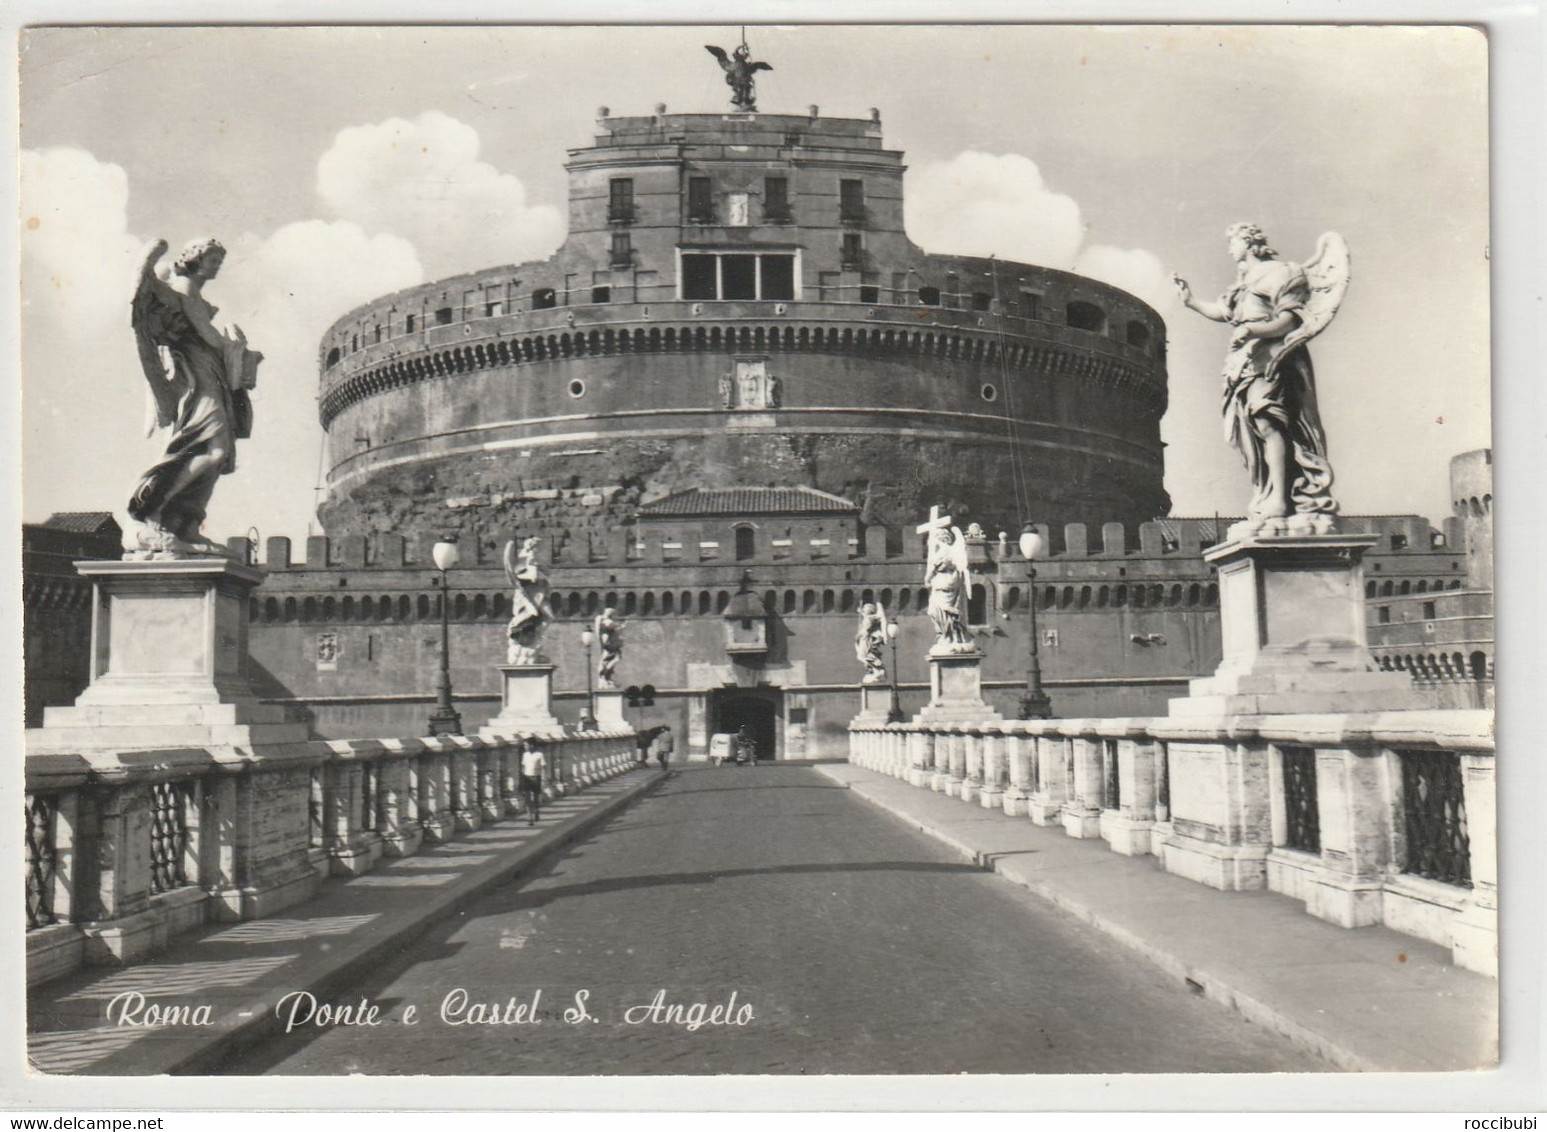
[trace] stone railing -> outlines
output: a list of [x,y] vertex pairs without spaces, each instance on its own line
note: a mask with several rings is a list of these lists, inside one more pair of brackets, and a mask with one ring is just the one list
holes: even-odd
[[[259,918],[311,896],[322,876],[366,873],[381,857],[400,857],[523,810],[517,787],[524,737],[495,738],[451,737],[394,740],[308,741],[250,747],[214,747],[28,755],[25,766],[25,880],[28,984],[55,978],[85,964],[129,963],[163,947],[171,936],[205,922]],[[625,771],[636,757],[632,730],[537,735],[551,768],[545,790],[568,794]]]
[[1497,900],[1492,713],[1481,711],[1404,711],[1368,714],[1237,717],[1220,724],[1168,718],[1001,721],[980,723],[863,725],[850,729],[850,762],[971,803],[1063,829],[1069,836],[1104,840],[1118,854],[1154,856],[1166,871],[1224,890],[1268,889],[1303,901],[1309,913],[1349,928],[1377,924],[1448,947],[1459,967],[1497,974]]

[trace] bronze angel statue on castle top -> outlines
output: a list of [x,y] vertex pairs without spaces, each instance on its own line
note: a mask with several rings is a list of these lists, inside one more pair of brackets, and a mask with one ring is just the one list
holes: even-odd
[[1235,283],[1214,304],[1196,300],[1184,278],[1172,276],[1184,306],[1214,321],[1230,323],[1234,328],[1224,367],[1223,410],[1227,439],[1240,453],[1252,478],[1253,492],[1245,520],[1232,528],[1230,537],[1331,533],[1338,507],[1331,494],[1333,475],[1318,405],[1308,343],[1331,323],[1346,293],[1350,277],[1350,256],[1344,239],[1333,231],[1320,236],[1314,256],[1302,265],[1280,260],[1259,226],[1244,222],[1231,225],[1226,232],[1229,250],[1238,265]]
[[707,44],[705,49],[715,56],[725,73],[725,81],[733,90],[732,105],[743,111],[757,111],[754,74],[760,70],[772,70],[771,65],[765,62],[750,60],[750,47],[743,41],[728,58],[723,48]]
[[148,247],[137,270],[130,318],[142,368],[150,386],[151,432],[157,428],[172,429],[164,456],[141,477],[126,510],[142,525],[132,557],[165,558],[224,556],[227,551],[201,533],[207,507],[218,478],[235,469],[236,440],[251,436],[252,414],[249,396],[262,355],[249,349],[240,327],[218,330],[213,321],[219,311],[203,297],[203,287],[218,274],[227,253],[217,240],[205,239],[188,244],[176,259],[171,274],[157,267],[168,246],[164,239]]

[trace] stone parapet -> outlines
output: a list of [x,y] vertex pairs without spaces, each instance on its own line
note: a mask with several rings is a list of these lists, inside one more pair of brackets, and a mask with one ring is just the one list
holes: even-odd
[[1118,854],[1155,856],[1166,871],[1223,890],[1266,889],[1299,900],[1310,914],[1348,928],[1377,924],[1447,946],[1458,966],[1496,975],[1498,910],[1492,712],[1415,710],[1356,713],[1031,720],[850,725],[850,762],[1042,825],[1061,826],[1070,836],[1103,839]]
[[[317,740],[252,747],[219,746],[124,750],[101,746],[29,754],[25,761],[27,942],[29,984],[58,977],[84,964],[126,964],[152,954],[176,934],[205,922],[266,917],[313,895],[321,875],[367,873],[382,856],[409,856],[422,845],[512,812],[514,764],[523,738],[444,737],[388,740]],[[556,781],[569,791],[604,780],[631,767],[635,734],[624,727],[547,736]]]

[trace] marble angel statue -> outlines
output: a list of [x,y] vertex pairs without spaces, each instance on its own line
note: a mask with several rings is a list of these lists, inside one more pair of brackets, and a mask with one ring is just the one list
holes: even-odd
[[164,456],[140,477],[127,507],[130,517],[142,524],[131,557],[172,558],[226,555],[226,551],[200,532],[218,478],[235,470],[236,441],[251,436],[252,414],[250,395],[262,355],[249,349],[241,328],[217,329],[213,321],[218,312],[204,297],[203,288],[217,276],[227,253],[217,240],[208,239],[191,242],[175,260],[171,273],[157,267],[169,247],[163,239],[148,248],[137,271],[131,305],[131,321],[141,365],[150,387],[150,433],[158,428],[171,430]]
[[600,686],[604,688],[616,688],[617,684],[614,675],[623,647],[622,631],[626,622],[616,619],[616,608],[608,607],[594,620],[594,631],[600,651],[597,674]]
[[514,539],[508,541],[504,549],[503,562],[506,576],[513,589],[512,600],[512,615],[508,623],[507,663],[513,665],[545,664],[541,648],[541,639],[544,631],[552,619],[548,604],[550,585],[537,560],[537,549],[541,540],[535,536],[529,536],[523,542],[518,553]]
[[887,675],[884,660],[884,648],[887,641],[887,618],[884,608],[879,603],[867,602],[860,607],[859,624],[855,639],[856,658],[865,669],[861,682],[865,684],[875,684],[885,682]]
[[937,640],[930,650],[932,654],[976,651],[967,629],[967,598],[968,564],[966,546],[962,533],[958,528],[942,524],[932,530],[924,579],[929,589],[928,613],[937,634]]
[[1350,256],[1342,236],[1329,232],[1320,237],[1314,256],[1302,265],[1278,259],[1259,226],[1239,222],[1226,230],[1229,250],[1238,265],[1236,283],[1213,304],[1196,300],[1184,279],[1172,276],[1184,306],[1211,319],[1235,327],[1224,365],[1223,412],[1227,440],[1239,451],[1251,476],[1253,492],[1245,520],[1231,529],[1231,536],[1330,533],[1338,507],[1331,494],[1333,475],[1319,411],[1308,343],[1331,323],[1345,295],[1350,277]]

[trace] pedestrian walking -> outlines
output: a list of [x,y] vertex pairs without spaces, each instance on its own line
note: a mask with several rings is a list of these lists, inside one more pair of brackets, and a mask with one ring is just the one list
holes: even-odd
[[533,743],[528,745],[521,757],[521,768],[519,788],[527,807],[528,825],[535,825],[539,819],[542,784],[542,778],[546,763],[545,757],[540,747]]
[[674,750],[674,740],[670,726],[662,726],[660,733],[655,742],[656,755],[662,772],[667,772],[670,758]]
[[642,729],[636,732],[637,760],[638,767],[644,767],[648,765],[650,748],[653,740],[661,729],[657,727]]
[[749,725],[742,724],[736,736],[737,760],[738,765],[755,765],[757,756],[755,739],[751,733]]

